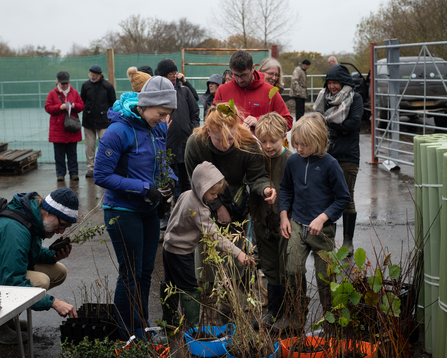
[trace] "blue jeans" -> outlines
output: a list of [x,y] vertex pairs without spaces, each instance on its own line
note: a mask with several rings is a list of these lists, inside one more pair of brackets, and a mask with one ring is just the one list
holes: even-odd
[[[143,340],[146,336],[144,329],[148,324],[148,300],[151,283],[151,276],[154,268],[154,264],[159,241],[160,225],[156,210],[146,213],[131,212],[109,209],[105,209],[104,214],[104,220],[114,248],[119,266],[119,276],[116,287],[114,300],[117,320],[120,328],[120,336],[122,340],[126,340],[133,334]],[[114,223],[110,225],[110,220],[119,217]]]

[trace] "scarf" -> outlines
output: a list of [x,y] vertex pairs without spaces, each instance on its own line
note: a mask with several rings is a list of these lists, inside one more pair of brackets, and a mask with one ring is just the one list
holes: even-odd
[[[319,94],[313,108],[315,112],[316,111],[324,115],[325,118],[328,123],[334,123],[339,124],[343,122],[347,117],[349,113],[351,105],[353,101],[354,91],[352,87],[345,84],[342,89],[338,93],[334,95],[327,89],[322,89]],[[330,107],[326,110],[324,109]]]
[[65,97],[66,99],[71,87],[69,86],[67,90],[63,91],[61,88],[59,82],[57,85],[58,90],[65,95]]

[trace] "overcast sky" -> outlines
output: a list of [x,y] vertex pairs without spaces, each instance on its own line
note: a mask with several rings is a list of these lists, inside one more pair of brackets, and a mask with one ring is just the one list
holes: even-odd
[[[79,0],[66,2],[58,0],[17,0],[15,1],[2,1],[2,18],[0,22],[0,36],[13,50],[28,44],[45,46],[50,49],[53,45],[64,55],[74,43],[87,47],[92,40],[102,37],[109,30],[120,30],[118,23],[132,15],[139,14],[144,17],[156,17],[170,21],[176,18],[186,17],[191,22],[208,28],[211,19],[215,21],[229,13],[231,9],[216,10],[220,0],[171,0],[167,1],[139,0],[124,1],[108,0]],[[326,54],[342,52],[352,52],[356,26],[364,16],[368,16],[372,10],[374,13],[385,0],[370,0],[366,1],[350,0],[290,0],[291,6],[300,13],[299,28],[289,36],[287,51],[311,51]]]

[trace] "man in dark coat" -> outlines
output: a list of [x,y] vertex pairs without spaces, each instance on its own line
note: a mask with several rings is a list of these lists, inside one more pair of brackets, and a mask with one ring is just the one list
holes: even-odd
[[82,86],[80,95],[85,105],[82,124],[84,128],[85,144],[85,151],[87,163],[87,169],[86,178],[93,178],[93,174],[95,155],[96,136],[100,139],[109,125],[109,120],[107,116],[108,109],[113,106],[116,99],[116,95],[115,90],[111,83],[104,79],[100,65],[92,65],[89,71],[90,80],[86,81]]
[[168,130],[167,143],[166,147],[172,151],[175,156],[171,163],[171,166],[178,178],[178,184],[175,195],[175,201],[178,197],[183,192],[191,189],[189,178],[185,167],[184,156],[187,140],[192,133],[194,128],[199,126],[200,119],[199,116],[199,107],[197,103],[198,97],[197,93],[190,83],[188,82],[183,74],[178,72],[177,66],[173,60],[167,58],[159,62],[155,72],[159,75],[167,78],[172,82],[177,93],[177,108],[171,116],[171,124]]

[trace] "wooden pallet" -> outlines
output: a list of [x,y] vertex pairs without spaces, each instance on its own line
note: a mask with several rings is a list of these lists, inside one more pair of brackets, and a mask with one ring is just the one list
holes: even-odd
[[31,149],[24,150],[20,149],[21,150],[7,150],[0,152],[0,175],[9,175],[13,174],[18,175],[22,174],[32,169],[38,168],[37,159],[42,155],[40,150],[35,151]]
[[2,142],[0,142],[0,152],[6,151],[8,146],[8,143]]

